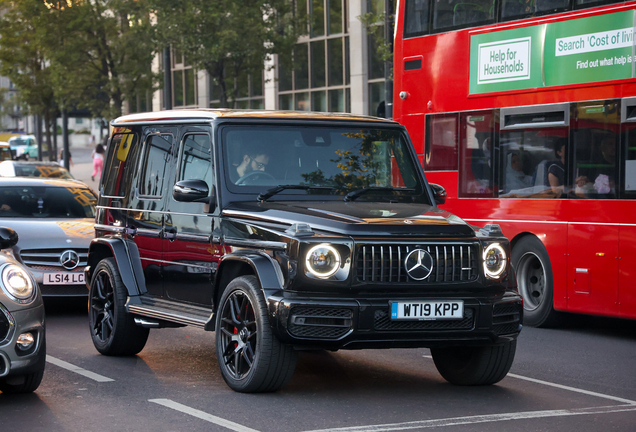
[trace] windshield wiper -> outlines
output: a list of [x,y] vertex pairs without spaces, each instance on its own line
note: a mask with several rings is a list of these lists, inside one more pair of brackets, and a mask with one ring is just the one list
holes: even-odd
[[322,186],[300,185],[279,185],[270,189],[269,189],[262,193],[258,195],[257,200],[260,201],[264,201],[284,190],[294,189],[301,190],[312,190],[317,189],[334,190],[335,188],[327,186]]
[[410,192],[415,191],[415,189],[409,188],[397,188],[389,187],[373,186],[368,187],[350,192],[345,196],[343,200],[347,202],[353,201],[362,195],[368,192],[384,191],[388,192],[399,191]]

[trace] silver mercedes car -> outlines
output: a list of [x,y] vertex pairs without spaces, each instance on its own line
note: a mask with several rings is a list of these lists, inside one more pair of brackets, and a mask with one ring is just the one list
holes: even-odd
[[0,392],[7,393],[23,393],[32,392],[39,387],[45,368],[46,347],[45,340],[45,316],[43,303],[38,287],[30,274],[13,256],[9,249],[17,243],[19,237],[14,230],[0,226]]
[[96,196],[92,190],[84,183],[74,180],[30,178],[19,178],[0,178],[0,226],[5,226],[13,229],[19,233],[19,242],[12,249],[14,256],[29,269],[34,276],[44,297],[65,296],[87,296],[88,292],[84,280],[83,268],[87,263],[87,253],[89,244],[94,235],[94,223]]

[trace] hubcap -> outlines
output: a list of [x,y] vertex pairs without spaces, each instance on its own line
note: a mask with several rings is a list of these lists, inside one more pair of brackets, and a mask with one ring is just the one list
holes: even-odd
[[113,287],[108,272],[102,271],[97,274],[91,291],[90,306],[91,328],[94,337],[101,342],[104,343],[108,341],[112,334],[114,326],[113,315],[114,317],[114,300]]
[[546,287],[546,276],[544,267],[538,256],[533,253],[529,252],[520,257],[518,267],[517,278],[520,292],[524,300],[524,310],[532,311],[540,307],[544,300]]
[[241,379],[249,372],[256,358],[257,328],[254,309],[247,295],[242,291],[237,290],[228,297],[223,305],[221,313],[221,346],[224,364],[227,371],[236,379]]

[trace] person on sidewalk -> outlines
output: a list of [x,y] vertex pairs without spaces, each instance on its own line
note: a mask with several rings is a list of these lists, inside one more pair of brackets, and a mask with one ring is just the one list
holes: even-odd
[[[59,163],[60,165],[65,168],[67,169],[69,168],[65,166],[64,161],[64,149],[62,149],[60,150]],[[70,150],[69,153],[69,165],[72,166],[74,165],[72,160],[72,156]]]
[[103,170],[104,156],[104,148],[101,144],[97,144],[95,148],[92,153],[93,163],[93,168],[94,166],[93,172],[91,176],[92,181],[95,181],[95,177],[98,173],[101,177],[102,168]]

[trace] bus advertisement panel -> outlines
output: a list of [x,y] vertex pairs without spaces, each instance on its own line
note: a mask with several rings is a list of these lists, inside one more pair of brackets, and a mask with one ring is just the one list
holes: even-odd
[[439,2],[426,0],[408,0],[398,3],[395,42],[394,81],[394,117],[407,128],[430,182],[445,186],[448,198],[442,207],[477,225],[499,223],[513,246],[511,259],[524,300],[524,323],[536,326],[554,325],[562,316],[561,311],[636,319],[636,173],[636,3],[580,0],[484,0]]

